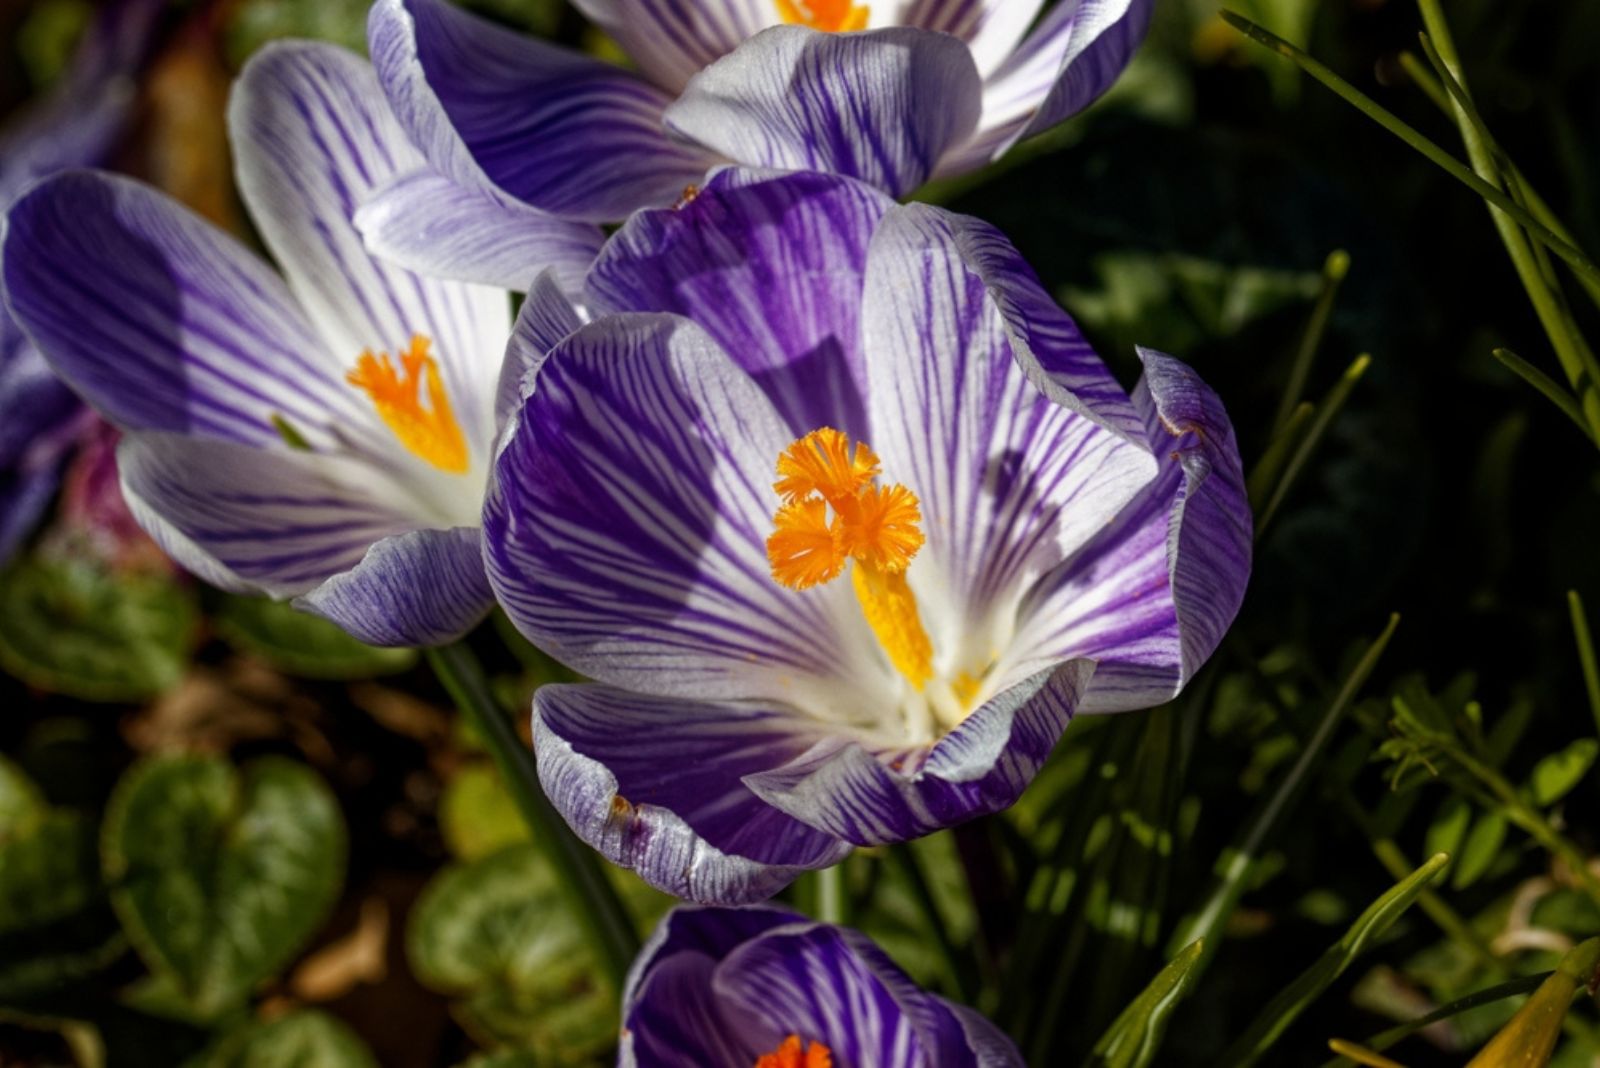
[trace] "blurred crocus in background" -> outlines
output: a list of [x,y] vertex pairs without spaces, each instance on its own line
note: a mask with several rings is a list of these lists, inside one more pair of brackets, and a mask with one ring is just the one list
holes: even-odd
[[387,109],[369,65],[339,48],[315,43],[283,43],[264,50],[248,65],[231,99],[230,123],[241,192],[285,276],[281,278],[232,239],[146,186],[104,173],[74,172],[40,183],[13,208],[3,267],[13,312],[56,370],[127,434],[118,452],[123,486],[136,515],[164,549],[191,571],[225,589],[289,598],[372,644],[417,645],[450,640],[475,624],[492,604],[478,548],[479,512],[497,418],[495,397],[511,312],[504,291],[424,279],[367,257],[349,218],[371,188],[421,162]]
[[1075,713],[1143,709],[1171,699],[1212,652],[1239,607],[1250,568],[1250,517],[1232,428],[1218,398],[1181,362],[1143,351],[1145,375],[1130,398],[1002,236],[982,222],[921,205],[901,206],[862,182],[814,173],[768,178],[729,168],[683,207],[638,214],[605,247],[583,296],[595,319],[558,344],[532,377],[498,460],[485,517],[486,559],[498,599],[525,636],[596,684],[544,686],[536,695],[534,737],[543,787],[582,838],[657,886],[686,899],[734,904],[770,896],[804,869],[834,865],[854,847],[905,841],[1010,805],[1023,791]]
[[[35,181],[67,168],[102,165],[109,162],[131,121],[138,95],[138,75],[153,53],[163,0],[118,0],[99,10],[53,90],[0,132],[0,214]],[[0,299],[0,564],[7,560],[29,534],[56,493],[64,463],[78,444],[96,436],[96,419],[50,369],[41,354],[13,320]],[[96,507],[116,507],[110,501]]]
[[873,942],[862,934],[777,908],[735,909],[680,907],[666,916],[632,968],[624,994],[620,1068],[919,1068],[1022,1068],[1024,1062],[1010,1039],[977,1013],[919,989]]
[[[534,246],[552,240],[550,215],[596,221],[616,221],[638,208],[671,204],[711,167],[727,161],[755,167],[833,172],[860,178],[901,196],[934,177],[972,171],[1086,107],[1115,81],[1146,32],[1153,0],[1065,0],[1041,16],[1042,0],[900,0],[859,4],[841,0],[717,0],[678,4],[649,0],[582,0],[576,5],[617,40],[638,67],[637,73],[495,26],[442,0],[379,0],[370,19],[371,55],[398,114],[429,161],[430,170],[401,178],[367,204],[360,222],[374,250],[421,270],[521,287],[528,282],[524,265],[507,253],[507,240]],[[440,240],[439,217],[451,218],[450,239]]]

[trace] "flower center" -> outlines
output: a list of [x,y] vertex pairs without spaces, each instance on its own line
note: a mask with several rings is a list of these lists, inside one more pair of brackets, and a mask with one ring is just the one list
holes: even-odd
[[904,573],[924,542],[918,498],[904,485],[877,486],[874,481],[880,460],[863,442],[853,446],[845,433],[824,427],[791,444],[778,458],[775,488],[783,501],[774,518],[775,530],[766,543],[772,576],[780,584],[798,591],[834,580],[853,559],[852,583],[867,621],[894,667],[920,692],[933,675],[932,648]]
[[756,1062],[754,1068],[833,1068],[831,1052],[827,1046],[817,1042],[810,1042],[802,1053],[802,1044],[798,1035],[791,1034],[772,1052],[760,1056]]
[[869,8],[866,4],[858,5],[849,0],[774,0],[780,16],[786,23],[803,25],[819,30],[831,32],[844,32],[860,30],[866,27],[869,16]]
[[[396,369],[389,354],[364,351],[345,380],[368,395],[381,419],[409,451],[438,469],[453,474],[465,473],[471,464],[466,439],[454,415],[436,360],[429,353],[430,339],[415,334],[407,351],[400,355],[400,369]],[[426,388],[426,408],[423,403],[423,384]]]

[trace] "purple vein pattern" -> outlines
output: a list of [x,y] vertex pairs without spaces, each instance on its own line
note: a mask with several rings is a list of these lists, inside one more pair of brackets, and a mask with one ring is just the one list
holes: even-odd
[[[390,110],[369,64],[332,46],[299,42],[269,46],[251,60],[235,88],[228,112],[241,192],[282,273],[159,192],[131,180],[93,171],[65,172],[32,187],[9,212],[2,263],[8,300],[20,326],[60,377],[123,432],[118,461],[129,508],[158,544],[187,569],[229,590],[289,598],[373,644],[412,645],[449,641],[474,625],[492,605],[478,545],[481,504],[499,419],[497,400],[511,315],[504,290],[427,278],[369,255],[352,220],[361,203],[423,163]],[[415,336],[426,339],[467,455],[461,472],[445,470],[408,445],[371,397],[346,379],[364,352],[401,355]],[[555,247],[542,277],[580,276],[599,242]]]
[[524,289],[532,277],[515,246],[579,245],[582,234],[556,235],[561,219],[611,223],[641,208],[671,205],[712,168],[727,163],[774,170],[815,170],[855,177],[902,197],[934,177],[969,172],[1086,108],[1112,85],[1145,36],[1154,0],[1060,0],[1041,15],[1044,0],[931,0],[870,4],[867,28],[843,33],[784,23],[777,0],[578,0],[577,5],[629,54],[636,72],[508,31],[442,0],[377,0],[369,19],[369,51],[397,115],[427,160],[421,172],[376,193],[359,222],[373,250],[424,272]]
[[624,995],[619,1068],[747,1068],[791,1037],[829,1049],[834,1065],[882,1068],[1022,1068],[1023,1061],[1012,1042],[979,1014],[919,989],[871,940],[855,931],[814,922],[789,911],[764,907],[739,909],[680,907],[666,916],[631,970]]
[[[1023,792],[1075,713],[1146,708],[1172,699],[1207,659],[1238,610],[1250,569],[1250,521],[1234,434],[1220,401],[1188,367],[1160,353],[1141,352],[1146,374],[1131,395],[1123,390],[1003,236],[981,222],[922,205],[900,206],[870,185],[817,172],[775,175],[727,168],[682,206],[638,213],[606,244],[585,285],[590,319],[526,365],[491,480],[484,516],[486,569],[498,599],[523,634],[594,682],[543,688],[534,698],[534,742],[543,786],[577,833],[612,859],[680,898],[727,905],[765,899],[806,869],[833,865],[854,846],[901,842],[1008,806]],[[796,591],[773,580],[765,547],[779,499],[772,486],[776,458],[794,440],[819,427],[842,428],[877,451],[884,479],[904,484],[919,498],[925,543],[905,574],[931,650],[930,680],[908,681],[884,654],[847,580]],[[551,288],[524,307],[530,336],[544,335]]]

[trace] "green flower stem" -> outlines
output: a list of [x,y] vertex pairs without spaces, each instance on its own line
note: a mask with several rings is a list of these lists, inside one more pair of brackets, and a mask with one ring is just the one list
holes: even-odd
[[1585,610],[1581,599],[1576,591],[1568,591],[1568,600],[1574,634],[1589,703],[1596,722],[1597,733],[1600,733],[1600,666],[1597,662],[1596,653]]
[[814,872],[812,876],[815,884],[815,895],[817,918],[823,922],[836,925],[845,925],[850,922],[848,897],[844,884],[844,866],[842,862],[831,867]]
[[427,650],[429,663],[441,683],[483,738],[534,839],[556,871],[573,913],[585,927],[599,967],[616,992],[620,993],[639,946],[636,929],[597,855],[571,831],[544,794],[538,780],[535,759],[493,697],[479,662],[462,641],[451,645]]
[[[1553,287],[1548,284],[1527,237],[1554,234],[1513,202],[1516,211],[1511,211],[1497,198],[1487,198],[1496,210],[1490,211],[1497,230],[1563,368],[1576,391],[1592,437],[1600,441],[1600,366],[1577,330]],[[1437,0],[1416,0],[1429,35],[1422,41],[1431,58],[1438,59],[1442,83],[1451,95],[1456,119],[1474,171],[1486,186],[1499,191],[1502,181],[1493,142],[1472,109],[1453,40]],[[1566,259],[1558,247],[1547,246]],[[1595,273],[1591,271],[1578,271],[1580,276]]]

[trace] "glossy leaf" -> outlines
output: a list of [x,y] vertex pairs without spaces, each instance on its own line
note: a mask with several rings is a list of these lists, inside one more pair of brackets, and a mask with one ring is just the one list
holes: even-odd
[[288,963],[320,926],[342,884],[346,834],[336,801],[321,780],[305,766],[270,757],[238,769],[210,756],[153,758],[134,767],[118,785],[108,809],[102,835],[103,864],[118,915],[150,969],[171,979],[196,1016],[212,1017],[243,1002],[258,984]]
[[1600,739],[1583,738],[1539,761],[1530,776],[1529,785],[1534,803],[1542,807],[1554,804],[1575,788],[1600,755]]
[[566,1063],[596,1054],[615,1037],[615,1004],[597,975],[582,929],[567,917],[554,874],[533,845],[517,843],[483,859],[450,867],[430,885],[413,910],[407,938],[408,955],[417,978],[427,986],[457,999],[453,1007],[464,1026],[484,1043],[525,1046],[543,1057]]
[[377,1068],[377,1062],[363,1041],[344,1024],[323,1012],[312,1010],[298,1010],[267,1022],[250,1024],[229,1035],[201,1062],[198,1068]]
[[0,578],[0,668],[38,689],[94,701],[138,701],[153,697],[175,686],[185,672],[197,622],[192,593],[169,577],[133,573],[117,574],[86,560],[51,560],[35,557],[17,563]]

